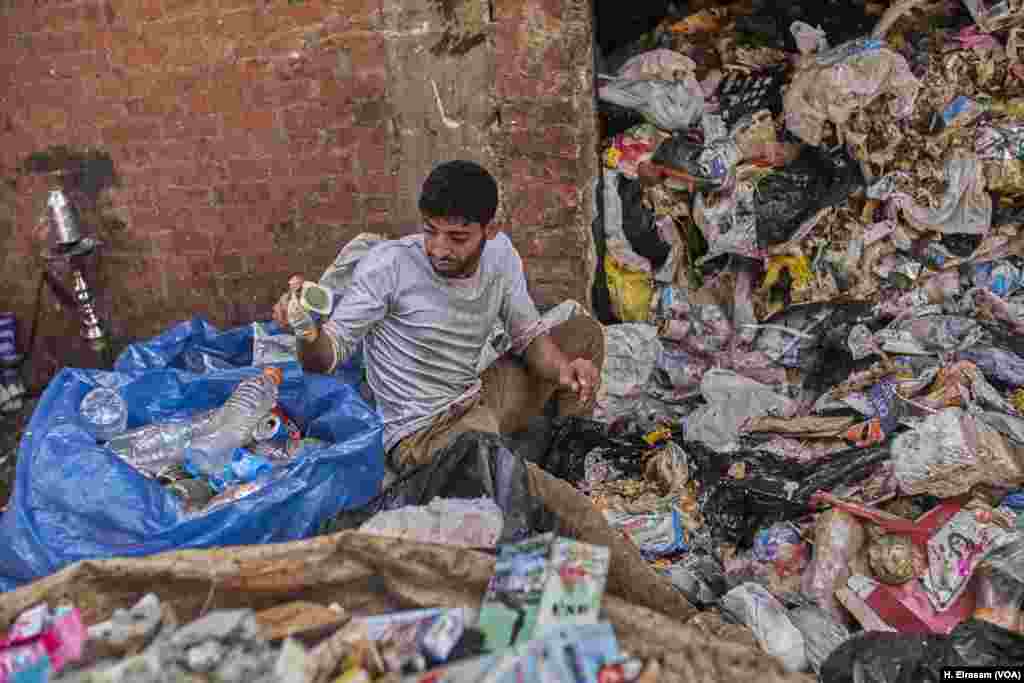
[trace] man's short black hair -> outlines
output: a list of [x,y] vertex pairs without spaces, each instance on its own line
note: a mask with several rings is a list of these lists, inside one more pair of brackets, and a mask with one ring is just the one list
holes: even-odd
[[492,221],[497,211],[498,199],[498,186],[496,180],[485,168],[471,161],[456,160],[440,164],[435,167],[424,182],[419,199],[419,208],[422,214],[429,217],[451,219],[462,219],[469,223],[477,223],[485,227]]

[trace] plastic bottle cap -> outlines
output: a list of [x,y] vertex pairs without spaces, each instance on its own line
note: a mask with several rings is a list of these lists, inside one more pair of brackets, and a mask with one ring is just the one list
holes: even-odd
[[274,367],[267,367],[263,369],[263,374],[270,379],[277,385],[283,384],[283,372],[280,368]]

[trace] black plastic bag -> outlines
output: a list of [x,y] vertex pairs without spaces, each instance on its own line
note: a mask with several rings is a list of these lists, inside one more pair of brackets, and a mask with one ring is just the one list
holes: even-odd
[[485,497],[493,499],[504,515],[504,526],[500,543],[516,542],[536,533],[551,530],[554,526],[554,517],[541,502],[530,495],[525,462],[507,447],[501,435],[483,432],[466,432],[446,448],[435,453],[433,460],[410,471],[360,509],[341,513],[324,526],[324,534],[349,529],[355,529],[379,512],[410,506],[424,506],[436,497],[469,499]]
[[643,204],[643,187],[639,180],[633,180],[622,176],[619,180],[618,190],[622,206],[623,231],[633,250],[638,254],[649,260],[653,269],[658,270],[666,261],[671,251],[670,245],[662,240],[655,222],[656,218],[655,213]]
[[982,620],[969,620],[958,625],[949,635],[950,645],[965,666],[1001,666],[1020,667],[1024,666],[1024,635],[1010,631],[990,622]]
[[598,100],[598,110],[602,117],[603,122],[602,139],[610,139],[633,128],[645,122],[644,116],[634,110],[609,102]]
[[836,649],[821,667],[820,680],[832,683],[938,683],[944,680],[942,668],[970,666],[995,666],[1012,667],[1024,665],[1024,635],[1017,634],[985,621],[971,620],[959,624],[949,635],[920,635],[874,632],[854,636]]
[[756,206],[758,239],[763,244],[769,245],[785,242],[794,235],[802,223],[821,209],[838,204],[846,200],[853,191],[863,185],[863,177],[859,166],[842,147],[836,150],[807,146],[793,163],[768,175],[758,183]]
[[992,223],[993,227],[1024,222],[1024,207],[1018,206],[1003,206],[997,200],[994,204]]
[[708,608],[716,604],[719,600],[730,588],[724,567],[719,559],[710,553],[692,550],[679,561],[673,564],[668,571],[673,586],[682,593],[693,604],[699,608]]
[[613,462],[621,471],[640,475],[642,455],[651,448],[638,434],[616,437],[611,434],[609,425],[595,420],[577,417],[550,418],[540,417],[530,421],[526,430],[519,433],[505,436],[506,444],[515,454],[545,470],[549,473],[574,485],[585,478],[584,468],[586,455],[597,448],[606,448],[605,457]]
[[945,636],[904,634],[885,632],[866,632],[852,637],[836,649],[821,666],[819,679],[831,683],[939,683],[943,680],[941,671],[944,666],[957,666],[956,654],[947,645]]
[[704,151],[704,145],[700,140],[696,140],[685,132],[678,133],[660,143],[652,157],[653,163],[684,172],[694,180],[694,189],[699,190],[707,190],[720,187],[726,179],[726,175],[713,176],[702,164],[701,157]]
[[[698,442],[685,442],[683,446],[694,465],[691,476],[701,485],[697,503],[716,541],[734,544],[742,548],[749,547],[757,530],[777,522],[796,519],[810,512],[810,498],[818,491],[831,491],[840,486],[856,483],[871,475],[877,466],[890,458],[888,448],[851,449],[832,454],[812,463],[798,463],[767,452],[758,452],[755,445],[738,453],[717,453]],[[727,475],[729,468],[737,462],[743,462],[747,470],[743,479],[735,479]]]
[[941,243],[947,249],[955,256],[961,258],[967,258],[972,255],[981,243],[983,238],[983,235],[978,235],[958,233],[950,233],[942,236]]

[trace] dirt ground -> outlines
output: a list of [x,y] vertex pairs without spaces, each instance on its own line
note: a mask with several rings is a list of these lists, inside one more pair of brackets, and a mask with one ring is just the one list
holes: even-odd
[[0,414],[0,509],[5,508],[13,485],[17,456],[17,451],[23,433],[27,426],[36,405],[37,399],[26,400],[21,410],[7,414]]

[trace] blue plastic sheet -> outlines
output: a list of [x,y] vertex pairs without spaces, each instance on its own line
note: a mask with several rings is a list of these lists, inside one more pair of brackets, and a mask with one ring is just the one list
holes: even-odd
[[[252,326],[220,333],[201,319],[180,324],[149,342],[130,347],[117,361],[114,372],[65,368],[54,377],[41,397],[19,448],[16,476],[9,507],[0,520],[0,590],[10,590],[81,559],[120,556],[140,556],[178,549],[290,541],[313,535],[323,522],[338,511],[363,505],[378,492],[383,477],[382,426],[378,415],[360,396],[357,387],[340,377],[304,374],[295,362],[280,366],[285,373],[278,402],[307,435],[327,441],[330,446],[305,449],[264,487],[245,497],[198,516],[186,516],[178,499],[155,481],[146,478],[98,443],[79,423],[78,406],[85,393],[102,384],[117,386],[129,407],[128,429],[155,421],[179,418],[222,405],[240,380],[258,373],[260,368],[230,366],[244,364],[252,339]],[[181,369],[188,354],[222,366],[209,365],[202,374]]]

